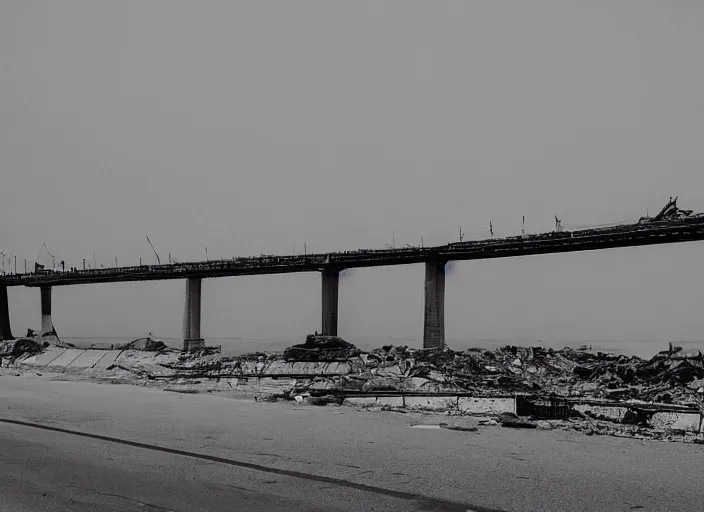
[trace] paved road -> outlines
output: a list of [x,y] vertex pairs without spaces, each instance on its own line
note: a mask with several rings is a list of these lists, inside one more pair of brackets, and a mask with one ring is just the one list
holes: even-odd
[[4,424],[0,431],[0,510],[11,512],[48,511],[105,512],[154,511],[329,511],[334,510],[349,511],[466,510],[466,508],[431,500],[427,501],[409,496],[386,494],[382,489],[362,490],[338,483],[244,468],[221,463],[62,433],[50,432],[25,426]]
[[[409,414],[359,412],[351,408],[298,406],[229,399],[210,395],[183,395],[133,386],[101,385],[84,382],[52,382],[45,377],[0,376],[0,510],[309,510],[590,511],[702,511],[704,454],[701,446],[629,440],[552,431],[524,431],[487,427],[477,433],[410,428],[413,423],[437,423],[438,418]],[[5,420],[37,423],[60,431],[9,423]]]

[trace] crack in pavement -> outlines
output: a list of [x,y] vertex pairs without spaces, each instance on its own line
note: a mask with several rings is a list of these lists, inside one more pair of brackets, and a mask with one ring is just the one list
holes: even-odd
[[92,493],[98,495],[116,497],[124,499],[135,503],[140,506],[144,506],[152,508],[158,510],[162,510],[166,512],[177,512],[177,511],[156,505],[145,503],[130,497],[118,494],[98,492]]
[[250,489],[243,487],[233,485],[229,484],[224,484],[227,485],[229,487],[234,488],[240,490],[248,491],[249,492],[258,493],[258,491]]

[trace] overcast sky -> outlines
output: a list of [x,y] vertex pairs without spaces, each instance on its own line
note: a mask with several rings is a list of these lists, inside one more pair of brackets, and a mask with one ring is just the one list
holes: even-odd
[[[2,0],[0,10],[0,248],[34,262],[44,241],[57,258],[79,267],[83,258],[107,265],[154,261],[147,234],[162,258],[205,259],[241,255],[311,251],[381,247],[387,244],[438,244],[457,239],[460,225],[468,238],[485,237],[490,219],[498,235],[519,234],[523,214],[528,232],[551,230],[555,213],[568,225],[590,225],[631,220],[660,209],[671,195],[680,195],[680,206],[704,212],[704,5],[697,1],[378,1],[284,1]],[[450,343],[473,339],[571,341],[704,340],[704,242],[678,245],[459,263],[447,270],[446,329]],[[320,276],[308,274],[207,280],[203,287],[203,333],[206,337],[287,338],[296,341],[320,326]],[[175,282],[96,285],[55,289],[54,320],[60,336],[137,336],[150,331],[163,336],[180,336],[185,283]],[[347,271],[340,284],[340,334],[347,338],[406,337],[419,347],[422,334],[423,266]],[[38,289],[10,289],[12,323],[16,334],[40,324]]]

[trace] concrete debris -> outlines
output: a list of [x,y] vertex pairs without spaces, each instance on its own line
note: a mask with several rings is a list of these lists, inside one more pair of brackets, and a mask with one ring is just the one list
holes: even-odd
[[[147,338],[139,339],[125,346],[110,368],[131,372],[140,377],[153,380],[257,378],[278,380],[290,395],[309,394],[319,396],[328,394],[401,393],[415,392],[449,394],[457,393],[478,397],[512,397],[519,394],[541,397],[586,398],[617,400],[637,400],[668,404],[693,402],[696,389],[704,386],[704,357],[700,351],[686,351],[674,347],[656,354],[651,360],[579,349],[552,350],[539,347],[523,347],[507,346],[492,350],[411,349],[404,346],[387,346],[365,353],[340,338],[310,335],[305,344],[292,346],[282,354],[256,353],[233,357],[222,357],[218,350],[203,349],[187,353],[168,348],[162,342]],[[44,350],[43,343],[25,338],[2,344],[3,358],[20,359]],[[546,407],[557,407],[549,402]]]
[[579,432],[588,435],[603,435],[641,439],[647,439],[660,441],[696,443],[701,442],[701,436],[695,432],[677,428],[650,428],[639,426],[626,425],[603,421],[593,421],[573,419],[569,420],[556,420],[542,421],[537,423],[539,429],[554,429]]
[[29,338],[35,340],[40,343],[45,347],[49,346],[61,348],[75,348],[74,344],[62,341],[54,331],[50,333],[46,333],[42,335],[31,337]]
[[[494,350],[476,349],[457,351],[449,349],[413,349],[403,346],[387,346],[365,353],[340,338],[310,335],[305,344],[292,346],[282,354],[256,353],[233,357],[222,357],[218,350],[204,349],[189,353],[167,348],[162,342],[147,338],[139,339],[125,346],[112,367],[152,380],[196,379],[267,378],[278,380],[293,395],[358,394],[388,392],[457,393],[478,397],[513,396],[523,394],[540,397],[591,398],[614,400],[638,400],[668,404],[693,402],[696,389],[704,386],[704,357],[700,351],[685,351],[674,346],[657,354],[650,360],[591,351],[585,348],[556,350],[534,347],[505,346]],[[18,359],[42,351],[42,343],[25,338],[2,344],[3,357]]]
[[[591,351],[585,348],[555,350],[538,347],[524,347],[506,346],[495,350],[471,349],[461,352],[447,348],[439,350],[417,350],[391,346],[371,351],[362,371],[377,368],[377,372],[365,380],[366,390],[404,389],[400,382],[389,382],[401,379],[407,388],[424,388],[430,391],[469,391],[478,396],[498,393],[529,393],[547,396],[587,397],[617,399],[635,399],[671,403],[691,400],[692,389],[686,385],[694,382],[697,388],[704,384],[704,356],[698,351],[685,351],[677,346],[661,352],[648,361],[640,358]],[[403,378],[394,380],[394,373]]]
[[304,344],[295,345],[286,349],[283,355],[285,361],[296,361],[305,362],[324,361],[328,362],[339,361],[345,361],[350,358],[358,356],[360,352],[355,346],[345,341],[341,338],[332,336],[315,335],[308,335]]
[[260,402],[270,402],[274,403],[278,401],[280,397],[276,394],[270,393],[264,393],[259,395],[255,395],[254,400]]
[[134,350],[147,351],[154,352],[167,349],[168,348],[164,342],[152,339],[151,337],[146,337],[137,339],[121,347],[124,350]]
[[[554,350],[541,347],[506,346],[491,350],[412,349],[405,346],[385,346],[366,353],[338,337],[310,335],[304,344],[294,345],[282,353],[260,352],[224,358],[217,349],[206,348],[190,353],[169,348],[150,337],[138,339],[119,350],[101,351],[66,349],[36,337],[1,343],[3,366],[54,368],[112,382],[137,382],[181,392],[187,390],[243,392],[256,396],[259,401],[293,400],[310,405],[349,404],[365,408],[448,413],[452,415],[485,414],[493,417],[479,421],[480,425],[500,425],[513,428],[566,428],[596,435],[607,433],[677,440],[680,432],[700,433],[704,408],[704,356],[699,350],[686,350],[672,346],[649,359],[591,351],[587,348]],[[518,413],[494,417],[507,410]]]
[[26,354],[35,354],[40,352],[49,347],[62,348],[66,349],[76,347],[73,344],[61,341],[55,334],[49,334],[42,336],[34,336],[18,338],[14,340],[0,341],[0,357],[9,357],[16,358]]
[[39,343],[37,340],[28,338],[18,338],[20,339],[9,341],[0,342],[0,353],[4,357],[16,358],[24,354],[36,354],[42,352],[44,349],[44,345]]

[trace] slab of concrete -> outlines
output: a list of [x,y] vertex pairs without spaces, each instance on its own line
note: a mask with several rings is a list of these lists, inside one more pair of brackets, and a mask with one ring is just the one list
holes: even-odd
[[277,373],[285,373],[303,375],[319,375],[342,374],[347,374],[350,370],[349,364],[342,362],[335,362],[331,363],[323,362],[291,362],[291,363],[278,364]]
[[324,375],[347,374],[350,372],[350,364],[343,362],[294,362],[276,361],[267,363],[261,362],[244,362],[241,366],[241,371],[243,375]]
[[37,355],[35,364],[39,366],[46,366],[54,360],[62,355],[67,349],[57,348],[59,349],[49,349],[44,352]]
[[103,353],[102,357],[94,364],[93,369],[105,369],[111,365],[115,363],[118,357],[123,351],[119,350],[111,350],[109,351],[102,351]]
[[622,421],[624,416],[628,410],[627,407],[604,406],[591,404],[574,404],[574,410],[582,414],[589,414],[595,417],[604,419],[618,423]]
[[37,365],[37,359],[38,355],[34,354],[35,355],[30,355],[20,356],[15,362],[15,364],[20,366],[22,365],[26,365],[33,366]]
[[656,428],[679,429],[691,432],[699,432],[700,414],[696,413],[661,412],[660,412],[654,414],[650,421],[651,425]]
[[[666,429],[679,429],[691,432],[699,432],[700,414],[693,412],[655,412],[649,420],[649,425],[655,428]],[[576,404],[573,409],[583,414],[586,413],[618,423],[622,422],[628,409],[627,407],[591,405],[592,404]]]
[[406,396],[404,399],[404,406],[410,409],[429,410],[435,411],[440,410],[452,410],[457,409],[458,397],[432,397],[410,396]]
[[86,350],[81,354],[72,362],[67,367],[74,368],[90,368],[94,366],[99,360],[105,356],[108,351],[100,350]]
[[400,397],[353,397],[345,398],[343,402],[344,405],[348,405],[364,407],[377,407],[379,406],[404,407],[404,398],[399,396]]
[[283,377],[278,379],[268,378],[249,379],[253,385],[256,381],[256,390],[265,393],[281,393],[286,389],[291,389],[297,380],[293,379]]
[[61,367],[65,368],[70,364],[77,358],[86,351],[79,349],[66,349],[60,356],[56,358],[49,362],[46,366],[52,368]]
[[465,413],[482,414],[490,414],[515,413],[516,407],[515,398],[510,398],[458,397],[457,407],[460,411]]

